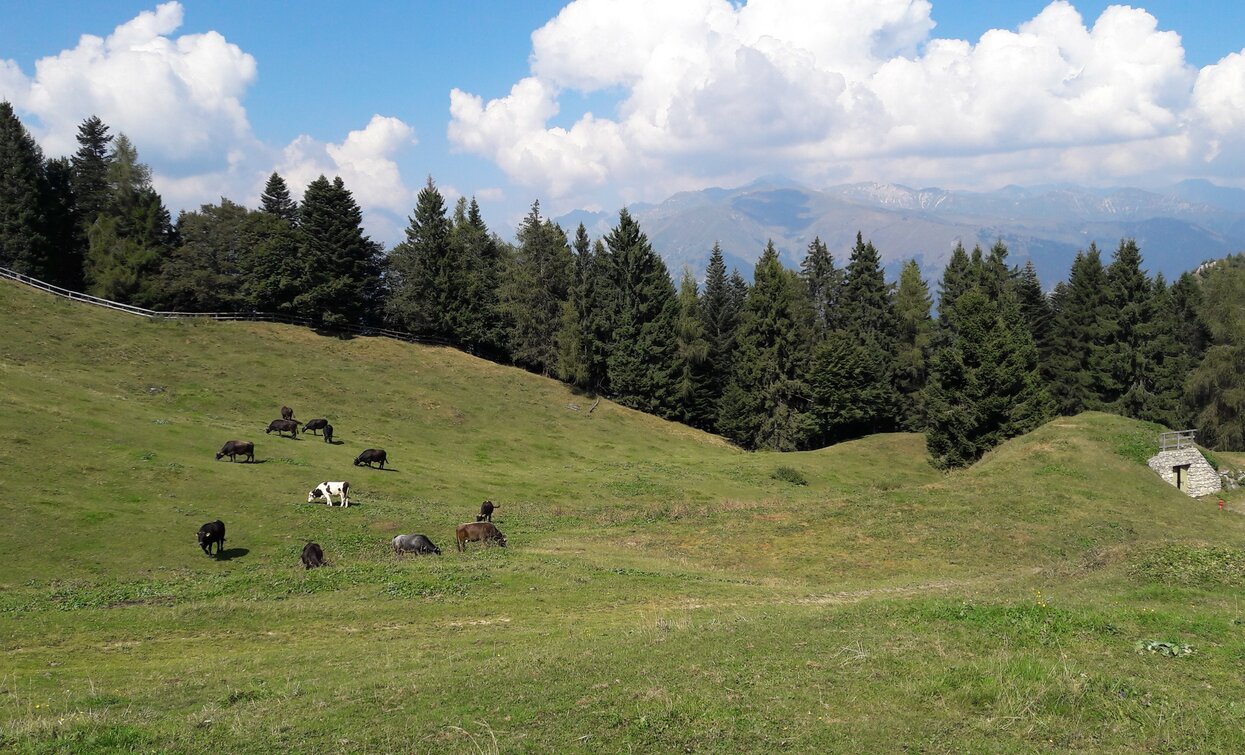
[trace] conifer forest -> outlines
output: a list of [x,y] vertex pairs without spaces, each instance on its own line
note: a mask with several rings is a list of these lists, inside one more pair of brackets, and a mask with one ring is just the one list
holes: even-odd
[[460,199],[451,207],[430,177],[419,195],[402,242],[387,250],[364,233],[360,206],[340,178],[318,177],[296,202],[281,175],[271,174],[257,209],[225,200],[171,218],[133,142],[93,116],[79,126],[76,153],[47,159],[7,102],[0,105],[0,265],[59,286],[138,306],[177,311],[264,311],[309,317],[327,330],[343,324],[386,326],[441,340],[476,355],[561,379],[590,394],[725,436],[746,449],[802,450],[889,430],[925,431],[931,459],[940,469],[966,466],[1006,439],[1028,432],[1054,416],[1099,409],[1176,428],[1197,427],[1202,444],[1221,450],[1245,450],[1245,254],[1206,263],[1172,281],[1148,274],[1138,244],[1125,238],[1106,256],[1093,243],[1077,255],[1065,280],[1047,290],[1031,264],[1013,265],[1002,241],[988,249],[956,247],[938,282],[925,281],[915,260],[904,264],[896,282],[886,280],[877,248],[858,234],[853,248],[832,251],[818,238],[809,243],[798,271],[784,268],[772,243],[761,254],[750,279],[726,267],[721,249],[713,246],[703,282],[687,270],[671,272],[626,208],[603,239],[553,223],[534,202],[511,244],[488,229],[475,199]]

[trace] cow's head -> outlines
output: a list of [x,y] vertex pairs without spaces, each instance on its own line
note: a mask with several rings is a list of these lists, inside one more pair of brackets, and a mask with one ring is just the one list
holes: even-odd
[[322,496],[322,490],[318,487],[309,492],[308,497],[308,503],[314,502],[314,501]]
[[216,460],[220,460],[223,458],[224,454],[223,452],[219,452],[215,454],[215,458]]

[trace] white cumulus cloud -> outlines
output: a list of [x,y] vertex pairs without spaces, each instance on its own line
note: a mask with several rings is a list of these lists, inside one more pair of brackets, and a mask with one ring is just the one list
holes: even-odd
[[[751,0],[744,5],[722,0],[640,0],[624,4],[606,0],[575,0],[532,36],[531,71],[505,95],[491,100],[456,89],[451,92],[449,138],[455,148],[490,158],[515,181],[562,198],[618,187],[626,200],[662,198],[672,190],[779,171],[806,180],[864,178],[962,185],[1016,180],[1111,181],[1166,171],[1172,175],[1194,173],[1239,148],[1245,116],[1245,59],[1233,54],[1199,72],[1185,61],[1181,38],[1140,7],[1111,6],[1089,24],[1069,1],[1057,0],[1015,30],[991,29],[974,42],[933,37],[934,7],[925,0]],[[612,113],[585,113],[567,126],[556,123],[566,93],[620,95]]]
[[320,175],[340,176],[362,206],[369,208],[381,208],[397,213],[408,212],[413,205],[414,193],[404,182],[394,158],[398,152],[416,143],[415,130],[398,118],[374,115],[365,128],[353,131],[339,144],[319,142],[306,135],[299,136],[286,147],[276,168],[296,195],[301,196],[303,189]]
[[66,154],[76,148],[75,135],[80,121],[94,113],[114,130],[126,133],[147,153],[166,159],[197,160],[223,157],[225,145],[252,138],[242,98],[257,76],[256,60],[216,32],[172,37],[183,21],[182,5],[168,1],[119,26],[107,37],[83,35],[75,47],[36,61],[33,77],[25,74],[11,61],[0,61],[0,96],[12,100],[16,107],[38,119],[32,128],[49,154]]

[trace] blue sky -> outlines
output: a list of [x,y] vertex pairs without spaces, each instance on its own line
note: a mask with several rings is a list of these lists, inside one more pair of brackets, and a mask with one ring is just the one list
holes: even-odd
[[[1242,186],[1245,114],[1245,2],[1152,0],[1131,10],[1101,2],[1074,3],[894,0],[787,0],[652,2],[541,2],[252,2],[185,0],[178,2],[0,1],[0,90],[52,155],[69,152],[76,123],[93,111],[132,136],[173,210],[226,197],[254,202],[263,176],[280,168],[294,184],[320,170],[342,173],[366,209],[373,234],[389,243],[397,239],[414,193],[430,173],[449,195],[478,194],[492,226],[512,224],[535,198],[554,214],[578,207],[612,210],[626,202],[659,200],[678,190],[739,183],[778,172],[818,185],[862,180],[968,188],[1054,181],[1147,185],[1194,176]],[[127,23],[125,38],[91,51],[79,44],[83,34],[106,38]],[[126,57],[156,45],[159,59]]]

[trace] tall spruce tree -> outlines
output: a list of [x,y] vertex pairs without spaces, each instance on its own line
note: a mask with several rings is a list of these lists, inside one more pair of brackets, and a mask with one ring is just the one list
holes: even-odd
[[811,390],[806,381],[809,368],[812,314],[803,284],[797,274],[782,267],[771,241],[758,261],[754,273],[754,282],[748,292],[737,336],[737,350],[732,379],[719,405],[718,427],[730,438],[745,447],[778,450],[794,450],[806,447],[817,431],[817,421],[811,410]]
[[308,269],[309,286],[294,299],[299,312],[330,326],[374,321],[380,302],[382,248],[363,233],[361,209],[339,176],[330,182],[323,174],[308,185],[299,211],[301,255]]
[[892,286],[886,283],[877,250],[871,242],[866,243],[859,232],[845,272],[840,306],[844,330],[877,356],[872,362],[877,371],[869,380],[886,387],[883,400],[868,407],[872,415],[863,422],[870,432],[879,432],[893,429],[898,425],[897,396],[895,389],[898,322],[895,312]]
[[925,427],[923,397],[928,367],[928,361],[933,342],[932,302],[928,286],[921,275],[920,269],[915,260],[909,260],[902,269],[895,298],[895,312],[898,325],[895,367],[895,386],[900,402],[899,422],[904,429],[916,431]]
[[972,271],[970,259],[961,242],[957,242],[950,259],[944,270],[939,286],[939,332],[949,334],[953,327],[955,302],[973,286]]
[[1039,378],[1037,349],[1020,317],[1019,305],[1010,290],[1004,290],[996,302],[981,287],[975,286],[955,301],[955,323],[949,343],[934,355],[926,400],[929,417],[927,445],[935,465],[944,469],[968,465],[1002,441],[1034,429],[1049,416],[1051,404]]
[[675,323],[678,313],[678,303],[675,289],[664,261],[653,250],[646,236],[626,208],[620,210],[618,223],[604,239],[609,252],[610,283],[614,291],[611,347],[607,362],[607,377],[610,391],[621,404],[662,416],[672,416],[676,406],[675,375]]
[[176,243],[176,237],[170,216],[159,195],[152,187],[150,168],[139,160],[137,150],[125,134],[118,134],[108,155],[106,176],[108,189],[107,201],[97,214],[88,231],[88,243],[84,265],[84,275],[90,294],[140,305],[153,305],[159,302],[159,274],[164,258]]
[[73,191],[84,232],[112,203],[109,181],[110,146],[113,138],[109,133],[109,128],[97,116],[90,116],[80,124],[77,135],[78,149],[71,158]]
[[1097,247],[1092,242],[1087,250],[1078,254],[1073,263],[1068,281],[1055,300],[1057,305],[1053,319],[1049,356],[1043,366],[1049,391],[1059,414],[1072,414],[1101,406],[1108,379],[1106,351],[1114,330],[1109,291],[1105,273]]
[[299,297],[318,286],[319,274],[310,260],[304,257],[303,234],[279,216],[266,211],[249,212],[243,224],[240,257],[238,261],[241,303],[242,308],[260,311],[272,311],[295,315],[301,312]]
[[392,293],[387,306],[390,317],[402,327],[415,332],[443,338],[457,342],[463,317],[467,279],[463,245],[452,243],[452,227],[442,195],[430,176],[418,195],[414,213],[409,219],[405,240],[392,250],[389,257]]
[[283,178],[275,170],[268,179],[261,197],[261,211],[266,212],[289,223],[292,227],[296,227],[298,223],[298,206],[291,196],[287,185]]
[[1147,358],[1147,348],[1152,335],[1153,322],[1151,281],[1143,269],[1140,251],[1133,239],[1121,240],[1112,262],[1105,270],[1111,319],[1103,325],[1109,329],[1103,348],[1104,384],[1099,400],[1104,408],[1134,417],[1139,417],[1140,407],[1149,401],[1152,390],[1150,371],[1153,366]]
[[541,217],[539,202],[534,202],[517,235],[519,243],[510,262],[500,292],[501,306],[507,316],[509,324],[508,342],[510,353],[515,362],[546,375],[554,374],[558,363],[557,336],[562,323],[563,307],[570,290],[574,263],[564,231],[550,220]]
[[1039,350],[1043,363],[1048,352],[1048,342],[1053,314],[1050,301],[1043,291],[1040,280],[1031,258],[1019,272],[1014,281],[1014,288],[1023,320]]
[[835,267],[834,260],[827,247],[818,236],[810,243],[805,257],[801,264],[801,276],[804,281],[813,313],[813,328],[814,338],[819,340],[832,330],[841,326],[839,319],[839,304],[845,272]]
[[1209,330],[1210,343],[1200,363],[1188,378],[1188,398],[1196,413],[1195,419],[1200,442],[1209,447],[1227,451],[1245,451],[1245,369],[1241,369],[1245,362],[1245,253],[1219,261],[1210,267],[1204,276],[1201,318]]
[[463,291],[459,301],[461,312],[459,319],[458,339],[471,352],[499,357],[505,352],[505,329],[498,296],[503,262],[501,246],[485,224],[477,200],[473,197],[469,203],[460,199],[456,207],[451,230],[451,243],[456,249],[454,256],[462,267]]
[[45,234],[43,157],[41,149],[17,117],[11,104],[0,100],[0,265],[31,276],[42,278],[48,277],[48,240]]
[[47,280],[57,285],[77,291],[83,290],[83,269],[85,248],[82,242],[82,227],[72,186],[72,166],[67,158],[58,158],[46,161],[44,172],[45,177],[42,201],[48,248],[44,270]]
[[719,401],[731,376],[736,333],[741,313],[743,299],[732,287],[731,281],[727,276],[723,253],[719,244],[715,243],[706,270],[706,280],[700,308],[706,336],[709,346],[706,368],[709,378],[709,390],[715,404]]
[[675,416],[680,422],[704,429],[712,427],[715,403],[707,370],[710,347],[703,321],[697,284],[690,267],[685,267],[680,284],[678,296],[679,311],[675,325],[675,393],[676,407]]
[[608,301],[604,296],[609,284],[604,269],[609,261],[601,242],[591,243],[584,225],[580,222],[571,246],[574,257],[572,285],[563,308],[562,324],[558,336],[558,376],[584,390],[597,391],[604,387],[611,329],[608,319],[610,315]]

